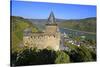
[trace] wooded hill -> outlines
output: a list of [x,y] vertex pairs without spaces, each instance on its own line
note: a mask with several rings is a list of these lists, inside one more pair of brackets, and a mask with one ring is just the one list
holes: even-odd
[[23,31],[27,28],[32,28],[32,32],[37,32],[38,30],[35,25],[34,25],[29,21],[21,17],[15,16],[11,16],[11,22],[10,20],[11,26],[11,40],[12,46],[11,44],[12,48],[12,52],[13,51],[21,50],[18,48],[21,47],[22,42],[23,38]]
[[59,24],[60,27],[63,28],[68,28],[82,31],[90,32],[94,32],[95,34],[96,30],[96,17],[90,17],[92,18],[88,18],[76,20],[67,20]]
[[[66,19],[60,19],[56,18],[56,23],[60,25],[58,26],[61,28],[68,28],[77,30],[82,31],[91,32],[96,33],[96,17],[88,17],[90,18],[76,19],[68,19],[70,20]],[[43,28],[43,30],[46,23],[47,23],[47,19],[27,19],[30,21],[34,24],[38,25],[38,28],[41,28],[39,29]]]

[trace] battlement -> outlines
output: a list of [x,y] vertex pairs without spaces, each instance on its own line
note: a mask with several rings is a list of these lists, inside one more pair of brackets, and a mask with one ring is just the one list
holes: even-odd
[[57,24],[45,24],[48,26],[57,26]]
[[[30,37],[35,39],[39,38],[37,39],[41,39],[44,38],[42,39],[46,38],[44,39],[48,38],[52,38],[50,37],[55,38],[59,38],[59,34],[61,33],[51,33],[39,32],[35,32],[37,33],[32,33],[27,37]],[[25,36],[24,35],[24,37],[25,37]]]

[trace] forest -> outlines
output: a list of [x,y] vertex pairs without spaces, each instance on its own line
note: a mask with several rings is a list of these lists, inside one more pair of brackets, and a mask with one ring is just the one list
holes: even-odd
[[17,66],[32,65],[36,65],[51,64],[60,64],[69,63],[84,62],[91,62],[96,61],[96,52],[92,50],[87,48],[84,46],[76,47],[78,46],[72,45],[70,44],[69,48],[72,50],[67,51],[65,50],[55,51],[47,49],[40,50],[35,48],[36,49],[30,49],[32,48],[28,49],[27,47],[25,48],[20,52],[15,52],[11,53],[11,66]]

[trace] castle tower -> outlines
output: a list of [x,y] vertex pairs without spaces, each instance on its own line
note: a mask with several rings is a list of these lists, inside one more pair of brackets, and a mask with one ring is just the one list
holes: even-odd
[[60,49],[60,32],[57,30],[59,29],[55,19],[55,17],[53,13],[54,12],[51,12],[49,17],[48,20],[47,24],[46,25],[46,29],[45,33],[47,33],[49,35],[47,39],[46,38],[46,42],[45,42],[47,46],[54,50],[55,50],[55,51]]
[[51,12],[46,25],[46,32],[50,33],[54,33],[57,32],[58,27],[56,23],[55,17],[53,13],[54,12]]

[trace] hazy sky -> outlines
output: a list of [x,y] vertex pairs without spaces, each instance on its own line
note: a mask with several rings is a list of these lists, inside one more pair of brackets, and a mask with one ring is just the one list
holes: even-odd
[[12,1],[11,11],[11,15],[16,16],[20,16],[25,18],[40,19],[47,19],[51,11],[53,11],[56,18],[63,19],[78,19],[92,17],[96,17],[96,6],[84,5],[79,5],[65,4],[50,3],[36,2],[32,2],[18,1]]

